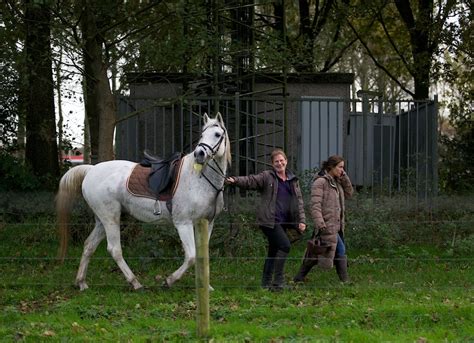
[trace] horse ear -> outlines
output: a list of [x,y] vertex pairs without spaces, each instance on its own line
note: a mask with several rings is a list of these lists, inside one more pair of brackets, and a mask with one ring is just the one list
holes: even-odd
[[221,126],[225,126],[224,123],[224,121],[220,112],[217,112],[217,114],[215,118],[221,125]]
[[209,115],[208,117],[207,113],[204,113],[204,118],[203,116],[204,124],[205,124],[210,120]]

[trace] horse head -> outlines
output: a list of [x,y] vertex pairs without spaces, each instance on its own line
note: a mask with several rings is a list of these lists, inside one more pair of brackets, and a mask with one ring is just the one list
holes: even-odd
[[220,160],[225,159],[229,165],[231,160],[230,147],[230,143],[223,119],[220,113],[218,112],[215,118],[211,118],[205,113],[203,118],[204,120],[204,125],[202,130],[201,137],[194,151],[195,162],[202,165],[212,159]]

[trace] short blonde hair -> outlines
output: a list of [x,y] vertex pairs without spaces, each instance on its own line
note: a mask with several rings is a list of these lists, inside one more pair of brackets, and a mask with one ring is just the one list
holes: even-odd
[[272,151],[271,156],[271,162],[273,162],[275,157],[278,155],[282,155],[285,159],[286,161],[287,159],[287,157],[283,150],[279,149],[276,149]]

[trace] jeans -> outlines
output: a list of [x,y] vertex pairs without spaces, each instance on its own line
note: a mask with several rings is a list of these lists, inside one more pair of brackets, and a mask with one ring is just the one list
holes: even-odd
[[339,233],[337,235],[337,243],[335,255],[337,257],[341,257],[345,256],[346,252],[344,241],[342,239]]

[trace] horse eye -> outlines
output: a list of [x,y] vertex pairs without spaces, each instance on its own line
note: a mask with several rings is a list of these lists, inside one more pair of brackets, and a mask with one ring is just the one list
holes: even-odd
[[221,136],[221,134],[217,132],[216,131],[215,136],[216,138],[220,138]]

